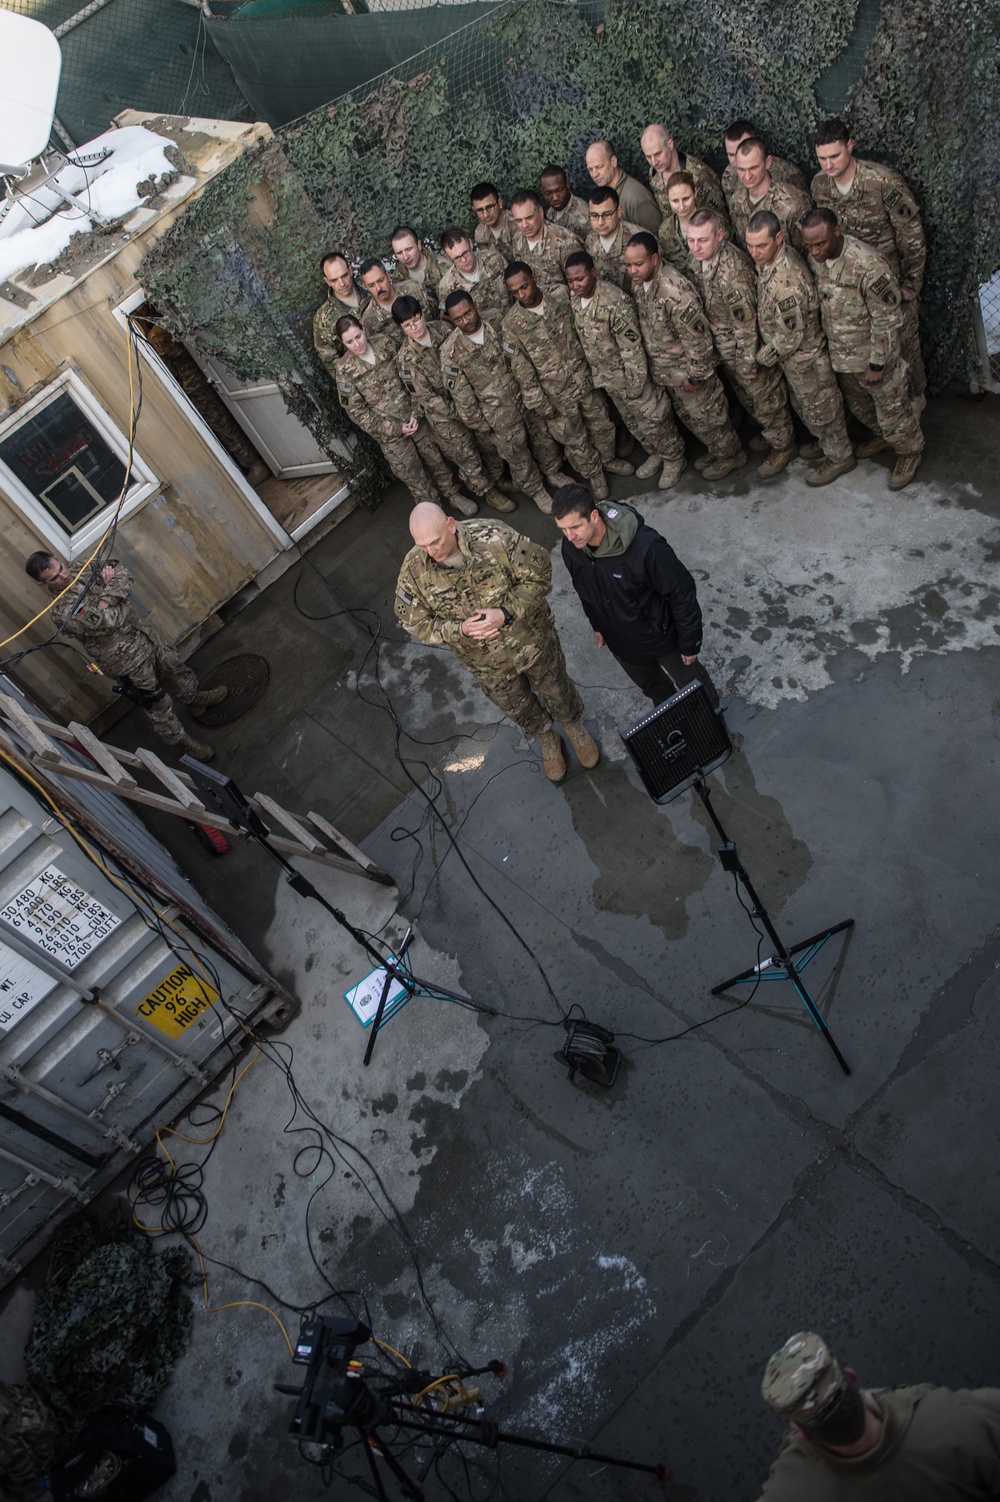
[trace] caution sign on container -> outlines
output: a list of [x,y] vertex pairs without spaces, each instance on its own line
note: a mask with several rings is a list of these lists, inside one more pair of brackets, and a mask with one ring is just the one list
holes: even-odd
[[176,1038],[182,1034],[219,1000],[219,994],[209,984],[184,965],[178,965],[134,1009],[137,1014],[169,1037]]

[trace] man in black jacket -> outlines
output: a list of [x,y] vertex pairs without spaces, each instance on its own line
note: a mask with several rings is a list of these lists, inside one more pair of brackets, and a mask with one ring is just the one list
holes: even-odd
[[697,678],[702,681],[712,708],[719,708],[718,692],[698,656],[702,642],[702,620],[694,579],[666,541],[630,506],[615,502],[595,503],[586,486],[574,484],[559,488],[553,499],[553,516],[563,535],[562,556],[599,646],[607,646],[627,674],[656,706]]

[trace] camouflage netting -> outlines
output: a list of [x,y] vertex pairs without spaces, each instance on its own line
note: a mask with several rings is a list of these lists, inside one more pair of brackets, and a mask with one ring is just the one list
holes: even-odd
[[184,1285],[191,1281],[192,1262],[186,1250],[175,1248],[157,1254],[149,1237],[121,1217],[100,1224],[86,1217],[73,1222],[51,1246],[47,1279],[37,1298],[35,1317],[25,1357],[29,1377],[69,1429],[81,1427],[93,1416],[111,1407],[150,1408],[189,1339],[192,1305]]
[[[396,222],[412,222],[431,242],[449,222],[471,227],[467,187],[479,178],[494,179],[506,193],[533,182],[547,161],[565,162],[576,191],[587,191],[584,155],[589,140],[607,134],[627,167],[645,180],[639,133],[651,120],[666,123],[680,144],[722,167],[722,132],[731,119],[747,115],[765,131],[774,150],[812,169],[811,135],[818,121],[839,109],[855,133],[858,152],[900,167],[923,203],[929,242],[929,267],[924,299],[925,354],[933,386],[971,378],[977,365],[969,311],[975,290],[1000,264],[1000,73],[1000,8],[963,0],[853,0],[609,0],[603,5],[562,0],[503,0],[488,18],[372,83],[277,131],[277,143],[229,168],[146,259],[139,276],[174,331],[248,376],[279,380],[316,436],[352,433],[309,346],[309,315],[319,299],[318,251],[338,246],[357,259],[390,251],[388,236]],[[370,505],[381,489],[382,471],[369,471],[364,498]],[[361,439],[358,460],[373,462],[373,445]]]

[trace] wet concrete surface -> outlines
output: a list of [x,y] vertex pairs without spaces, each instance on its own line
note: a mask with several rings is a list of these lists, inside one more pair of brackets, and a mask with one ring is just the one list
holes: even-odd
[[[386,1027],[369,1071],[360,1066],[364,1038],[341,998],[369,964],[319,908],[295,897],[253,848],[212,863],[182,826],[154,826],[236,929],[296,988],[304,1010],[285,1035],[300,1090],[335,1136],[283,1131],[293,1108],[279,1063],[262,1059],[240,1087],[205,1180],[211,1213],[200,1244],[300,1305],[340,1288],[385,1341],[431,1368],[456,1348],[476,1365],[495,1355],[510,1363],[506,1381],[483,1380],[490,1417],[522,1431],[672,1465],[677,1502],[754,1498],[782,1432],[757,1395],[766,1356],[797,1328],[818,1328],[870,1382],[995,1383],[1000,1244],[995,1213],[997,874],[1000,600],[999,402],[940,397],[928,405],[928,459],[914,484],[894,497],[878,460],[819,493],[805,490],[800,463],[769,484],[745,470],[712,491],[691,470],[669,496],[642,494],[640,507],[700,578],[708,661],[741,747],[711,780],[713,803],[786,943],[853,916],[857,926],[826,944],[806,978],[853,1073],[846,1078],[789,985],[775,982],[713,998],[710,988],[756,962],[759,939],[715,855],[716,835],[692,794],[662,808],[648,800],[618,735],[646,704],[591,636],[556,556],[553,609],[604,760],[553,789],[533,748],[474,688],[449,655],[404,641],[391,615],[392,584],[408,539],[402,497],[342,522],[303,562],[297,602],[314,615],[356,606],[375,613],[307,622],[295,607],[293,570],[201,650],[200,671],[239,651],[263,651],[275,669],[266,699],[250,717],[211,735],[221,765],[242,787],[327,816],[397,878],[397,897],[346,877],[324,878],[329,897],[365,928],[415,924],[415,969],[504,1017],[417,997]],[[285,1432],[291,1402],[269,1390],[297,1373],[269,1316],[242,1308],[196,1318],[194,1340],[159,1405],[182,1457],[169,1502],[322,1497],[326,1486]],[[648,1477],[520,1452],[502,1456],[506,1497],[620,1499],[662,1495]],[[555,1057],[571,1007],[615,1032],[626,1059],[612,1090],[569,1079]],[[382,620],[379,678],[400,721],[410,780],[393,753],[394,726],[366,655],[377,616]],[[211,1300],[271,1299],[252,1284],[213,1268]],[[553,523],[522,503],[512,522],[554,546]],[[443,1474],[460,1496],[471,1491],[454,1456]],[[616,498],[641,488],[615,480]]]

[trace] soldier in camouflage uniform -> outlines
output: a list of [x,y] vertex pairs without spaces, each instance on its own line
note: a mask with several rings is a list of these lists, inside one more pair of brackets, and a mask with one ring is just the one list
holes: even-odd
[[618,194],[624,218],[654,233],[660,214],[655,200],[649,189],[622,168],[612,143],[606,139],[594,140],[588,147],[585,159],[588,172],[595,186],[613,188]]
[[[728,162],[721,179],[721,186],[727,202],[739,184],[736,166],[736,152],[742,141],[749,138],[764,139],[761,133],[752,122],[746,119],[737,119],[726,129],[724,141]],[[787,183],[805,192],[809,191],[806,176],[795,163],[772,154],[769,171],[773,180]]]
[[799,450],[804,458],[824,458],[824,463],[810,470],[805,479],[810,486],[823,486],[855,468],[855,457],[847,434],[843,400],[822,329],[815,280],[803,259],[787,245],[777,216],[758,209],[749,220],[746,235],[749,254],[756,264],[758,278],[757,317],[761,343],[755,359],[763,366],[779,366],[785,378],[794,407],[818,442]]
[[424,288],[414,281],[403,279],[394,282],[382,261],[372,257],[360,265],[359,276],[370,300],[361,315],[360,322],[370,340],[380,335],[387,336],[398,349],[404,341],[404,336],[392,317],[392,308],[397,296],[414,296],[426,311],[429,303]]
[[60,1426],[53,1410],[37,1390],[28,1381],[8,1384],[0,1383],[0,1487],[7,1502],[30,1502],[51,1493],[47,1479],[50,1474],[60,1440]]
[[550,552],[502,523],[479,521],[458,524],[435,507],[419,506],[411,515],[410,529],[415,545],[405,557],[398,580],[394,609],[403,628],[423,643],[448,647],[472,674],[481,690],[528,735],[539,737],[546,775],[555,782],[565,777],[566,767],[561,740],[553,728],[553,719],[561,721],[584,767],[596,766],[600,749],[582,724],[583,702],[566,669],[563,652],[546,599],[552,581]]
[[630,240],[624,252],[652,379],[667,388],[675,411],[688,428],[706,445],[707,453],[694,462],[707,480],[722,478],[746,462],[746,455],[730,419],[726,393],[715,369],[718,359],[703,308],[691,282],[660,257],[654,237],[642,231]]
[[[443,494],[461,511],[467,511],[468,501],[461,493],[433,434],[401,382],[396,363],[397,345],[384,335],[370,341],[358,319],[346,316],[337,327],[345,347],[345,354],[337,363],[335,376],[340,404],[351,420],[378,443],[392,471],[406,485],[415,501],[440,503]],[[394,324],[401,341],[405,338],[399,326]]]
[[412,227],[407,225],[399,225],[391,235],[391,247],[396,259],[396,265],[392,273],[392,279],[403,296],[402,284],[407,281],[417,283],[421,289],[421,298],[428,318],[435,319],[439,316],[440,301],[439,286],[446,268],[437,255],[427,249]]
[[571,256],[566,267],[576,329],[596,386],[609,393],[629,430],[646,449],[648,457],[635,471],[637,479],[648,479],[659,471],[659,489],[669,489],[678,481],[686,466],[683,442],[677,429],[667,393],[651,379],[633,299],[613,283],[598,280],[592,257],[585,251]]
[[120,692],[144,709],[160,739],[208,762],[214,755],[214,749],[188,735],[176,714],[171,695],[187,706],[195,715],[227,698],[227,689],[200,690],[195,674],[151,625],[141,619],[131,597],[134,581],[130,570],[115,558],[95,573],[89,569],[81,578],[48,552],[36,552],[25,561],[26,573],[56,598],[49,614],[60,636],[76,640],[104,675],[118,679]]
[[815,208],[805,217],[803,231],[820,298],[821,317],[831,359],[847,408],[877,435],[856,449],[858,457],[866,458],[893,447],[898,457],[888,486],[895,491],[910,482],[920,465],[924,442],[915,402],[909,393],[906,364],[900,352],[901,294],[887,262],[873,247],[842,233],[836,216],[829,208]]
[[[440,351],[452,331],[450,325],[442,321],[428,322],[418,301],[410,296],[402,296],[393,304],[393,318],[406,336],[396,358],[399,375],[415,409],[423,416],[443,453],[458,469],[464,481],[475,494],[501,513],[516,510],[515,503],[496,490],[471,432],[459,418],[445,383],[440,361]],[[452,498],[452,506],[464,515],[475,515],[477,506],[463,497],[460,505]]]
[[514,261],[507,268],[507,284],[516,302],[503,320],[502,331],[505,348],[526,409],[540,415],[578,473],[587,477],[596,498],[606,498],[609,492],[603,472],[632,475],[633,465],[615,457],[615,432],[603,395],[594,388],[590,370],[576,332],[567,289],[563,286],[551,288],[544,296],[527,264]]
[[335,332],[335,326],[341,317],[351,314],[360,317],[369,299],[367,292],[355,279],[347,258],[342,252],[336,251],[324,255],[320,264],[327,290],[326,299],[313,317],[313,337],[315,349],[328,374],[333,377],[336,362],[345,351]]
[[453,227],[445,230],[442,235],[442,246],[450,264],[443,274],[438,290],[442,310],[449,294],[456,290],[468,292],[474,298],[481,311],[494,310],[502,317],[511,305],[503,276],[509,256],[490,246],[481,246],[477,249],[464,231]]
[[787,388],[779,370],[758,365],[756,358],[759,342],[756,317],[756,277],[753,263],[744,251],[726,241],[719,217],[709,210],[697,210],[690,221],[688,236],[692,254],[699,265],[699,291],[723,369],[746,410],[759,422],[770,452],[758,468],[758,475],[767,479],[780,473],[797,454]]
[[533,190],[527,189],[519,192],[513,197],[511,209],[515,226],[510,258],[520,260],[530,266],[543,293],[555,286],[565,285],[564,266],[567,257],[575,251],[582,249],[582,243],[572,231],[545,219],[544,206],[540,196]]
[[623,218],[619,198],[613,187],[594,188],[588,197],[588,208],[591,227],[586,237],[585,248],[593,259],[599,279],[611,281],[626,291],[630,291],[630,279],[624,261],[624,247],[628,240],[640,231],[640,227]]
[[704,162],[690,154],[679,152],[672,137],[662,124],[650,124],[642,133],[641,146],[650,168],[650,186],[660,212],[661,220],[669,217],[668,184],[670,177],[678,171],[687,171],[694,181],[696,192],[696,208],[712,208],[721,215],[725,215],[726,207],[718,175]]
[[748,138],[738,146],[736,162],[740,185],[729,198],[730,214],[738,243],[746,249],[746,226],[752,214],[759,211],[768,211],[778,218],[786,243],[799,253],[805,251],[799,222],[813,205],[807,193],[791,184],[779,182],[770,173],[772,162],[763,141],[758,138]]
[[900,347],[903,359],[907,362],[910,394],[923,406],[926,378],[920,346],[919,301],[926,261],[926,247],[919,206],[902,176],[888,166],[854,157],[854,142],[840,119],[826,121],[817,131],[815,148],[821,171],[813,178],[811,190],[814,203],[835,213],[844,233],[874,247],[887,262],[902,294]]
[[474,238],[477,246],[494,248],[506,257],[510,255],[515,227],[510,213],[504,206],[502,195],[493,183],[481,182],[471,188],[470,199],[477,221]]
[[[678,171],[669,177],[666,187],[669,210],[667,217],[662,220],[657,233],[661,253],[676,269],[696,283],[698,279],[698,268],[691,255],[687,238],[687,228],[693,215],[697,210],[697,191],[694,178],[687,171]],[[732,239],[732,229],[728,217],[716,211],[727,239]]]
[[471,294],[455,291],[446,300],[446,313],[456,327],[441,348],[441,362],[446,386],[461,420],[473,431],[483,436],[508,464],[514,483],[548,515],[551,511],[551,501],[532,453],[533,449],[553,486],[559,486],[566,480],[561,470],[562,455],[539,414],[526,412],[503,345],[499,319],[492,313],[483,319]]
[[539,191],[546,205],[545,214],[549,221],[568,229],[584,242],[590,228],[589,210],[587,202],[573,193],[564,168],[550,164],[544,168],[540,176]]

